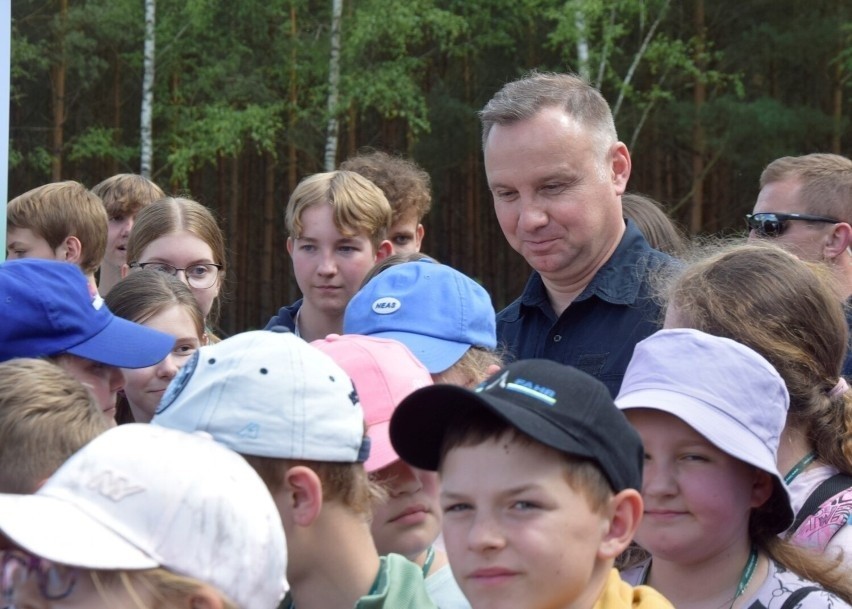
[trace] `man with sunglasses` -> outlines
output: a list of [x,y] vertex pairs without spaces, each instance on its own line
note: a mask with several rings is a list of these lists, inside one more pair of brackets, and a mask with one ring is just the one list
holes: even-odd
[[[833,275],[838,293],[851,307],[852,287],[852,192],[852,160],[836,154],[815,153],[796,157],[782,157],[770,163],[761,174],[759,194],[752,214],[746,216],[751,239],[762,238],[769,239],[805,260],[828,263]],[[843,370],[845,376],[852,376],[852,357],[848,354]],[[852,309],[847,308],[847,319],[852,330]]]

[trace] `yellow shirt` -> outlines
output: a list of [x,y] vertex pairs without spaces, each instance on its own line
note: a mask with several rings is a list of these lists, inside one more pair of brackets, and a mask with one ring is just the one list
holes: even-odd
[[592,609],[674,609],[667,599],[654,589],[646,585],[632,586],[622,580],[617,569],[612,569],[602,592]]

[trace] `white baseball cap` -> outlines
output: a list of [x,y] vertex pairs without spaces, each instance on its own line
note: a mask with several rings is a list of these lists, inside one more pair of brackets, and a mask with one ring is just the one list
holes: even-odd
[[331,358],[292,333],[262,330],[237,334],[218,343],[200,348],[171,382],[152,420],[153,424],[189,431],[203,430],[239,454],[282,459],[295,459],[347,463],[364,462],[369,454],[370,441],[364,431],[364,416],[352,380]]
[[30,495],[0,494],[0,530],[25,551],[58,563],[93,570],[140,570],[160,567],[213,586],[243,609],[268,609],[276,605],[286,592],[287,551],[279,513],[263,481],[243,458],[202,434],[189,434],[144,424],[130,424],[113,428],[92,440],[62,465],[37,493]]
[[615,404],[622,410],[645,408],[664,411],[682,420],[723,452],[770,474],[774,480],[774,490],[766,516],[777,533],[785,530],[793,520],[789,492],[776,465],[778,446],[789,406],[789,396],[784,381],[773,366],[757,352],[733,340],[715,336],[693,329],[672,329],[659,331],[637,344],[627,369]]

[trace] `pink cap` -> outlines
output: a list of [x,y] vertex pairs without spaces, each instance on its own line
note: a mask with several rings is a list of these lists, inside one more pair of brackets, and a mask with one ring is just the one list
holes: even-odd
[[313,341],[311,345],[326,353],[350,376],[358,394],[367,426],[367,433],[371,440],[370,454],[364,466],[368,472],[379,470],[400,459],[389,442],[389,421],[397,405],[414,390],[432,384],[431,375],[422,363],[416,359],[409,349],[398,341],[352,334],[344,335],[331,334],[322,340]]

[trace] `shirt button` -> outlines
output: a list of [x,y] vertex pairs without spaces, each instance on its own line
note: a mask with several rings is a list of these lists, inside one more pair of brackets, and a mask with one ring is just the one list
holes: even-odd
[[557,334],[558,335],[554,335],[553,340],[555,342],[560,342],[562,338],[562,336]]

